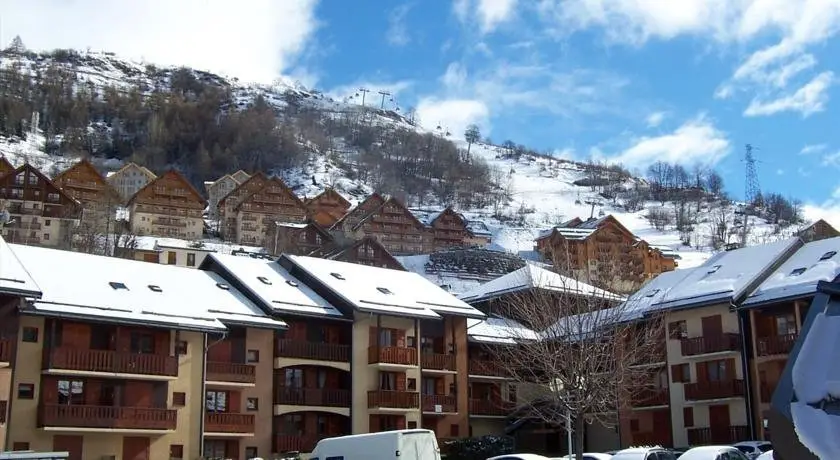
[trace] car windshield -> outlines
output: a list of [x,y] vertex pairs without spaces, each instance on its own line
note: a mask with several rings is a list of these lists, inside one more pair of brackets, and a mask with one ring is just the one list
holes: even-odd
[[754,451],[754,449],[752,446],[740,445],[738,446],[736,446],[739,450],[745,453],[750,453]]
[[763,453],[768,451],[772,449],[772,444],[768,444],[770,443],[766,444],[762,444],[758,446],[758,449]]

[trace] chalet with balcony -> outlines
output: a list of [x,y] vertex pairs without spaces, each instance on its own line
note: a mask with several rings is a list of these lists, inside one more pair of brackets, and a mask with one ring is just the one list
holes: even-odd
[[635,236],[612,215],[585,221],[578,218],[572,219],[549,231],[542,233],[536,240],[535,250],[539,251],[545,258],[558,266],[561,271],[567,271],[616,292],[634,292],[645,282],[658,274],[676,269],[676,262],[674,258],[665,256],[661,251]]
[[305,221],[307,212],[302,201],[278,177],[268,178],[261,173],[257,173],[249,179],[242,183],[220,202],[220,208],[224,222],[223,237],[244,244],[257,244],[262,245],[266,243],[269,226],[279,221],[284,222],[300,223]]
[[304,201],[309,217],[317,223],[325,228],[329,228],[343,217],[351,207],[351,203],[333,188],[328,186],[324,191],[312,198]]
[[0,156],[0,177],[1,177],[6,174],[15,170],[16,168],[4,157]]
[[332,231],[340,233],[345,239],[360,239],[365,236],[372,236],[378,239],[385,248],[394,256],[430,252],[432,247],[432,234],[427,227],[412,214],[400,201],[393,197],[385,198],[377,194],[373,194],[333,226]]
[[334,237],[329,231],[310,218],[307,222],[300,223],[277,221],[270,222],[267,226],[267,234],[265,240],[266,246],[270,253],[277,255],[284,253],[296,255],[306,255],[330,245],[334,242]]
[[53,182],[68,195],[78,201],[82,207],[82,212],[79,223],[93,232],[104,233],[115,228],[115,215],[117,207],[121,206],[123,202],[122,198],[116,190],[107,181],[88,160],[82,160],[54,177]]
[[771,439],[768,424],[771,400],[794,345],[798,338],[811,303],[817,292],[817,285],[820,281],[833,282],[840,274],[840,237],[811,241],[801,247],[774,272],[738,307],[749,335],[747,362],[751,385],[752,409],[757,439]]
[[80,203],[62,190],[36,168],[27,163],[0,178],[0,209],[5,208],[11,215],[13,221],[3,226],[2,235],[8,242],[49,246],[69,245],[74,227],[78,224],[82,209]]
[[442,212],[433,213],[426,218],[426,222],[432,234],[432,246],[435,251],[442,250],[453,247],[464,247],[473,237],[468,227],[468,221],[460,214],[454,211],[451,207],[446,207]]
[[227,174],[214,181],[205,181],[204,184],[208,197],[208,217],[211,219],[219,219],[219,202],[243,182],[251,177],[245,172],[240,170],[233,174]]
[[128,163],[117,171],[111,172],[106,175],[106,179],[120,195],[123,203],[128,202],[135,194],[158,177],[150,170],[134,163]]
[[[41,297],[32,297],[18,307],[19,324],[15,355],[7,445],[42,451],[68,451],[71,459],[102,458],[196,458],[213,451],[215,439],[245,444],[228,456],[240,458],[252,448],[267,451],[271,448],[270,407],[260,407],[258,399],[271,397],[270,387],[256,387],[257,379],[271,379],[271,362],[259,362],[260,350],[271,353],[273,331],[286,325],[269,317],[215,273],[72,252],[9,244],[14,256],[42,291]],[[1,264],[0,279],[20,277]],[[60,278],[55,276],[55,266],[75,267]]]
[[152,181],[133,195],[128,203],[130,214],[130,225],[133,232],[139,235],[146,235],[165,236],[184,239],[197,239],[202,237],[204,229],[204,222],[202,216],[206,203],[202,196],[187,180],[184,176],[174,170],[170,170]]
[[811,242],[813,241],[831,238],[840,237],[840,232],[823,219],[819,219],[797,233],[799,237],[806,242]]
[[309,256],[341,261],[357,264],[390,269],[395,270],[405,270],[404,266],[375,238],[371,236],[366,236],[361,239],[354,241],[335,241],[320,248],[316,249],[308,254]]
[[[264,173],[258,171],[242,182],[226,195],[220,198],[217,206],[220,220],[220,232],[223,237],[228,240],[236,241],[238,225],[236,208],[247,198],[252,194],[263,188],[269,179]],[[255,222],[248,217],[249,224]]]

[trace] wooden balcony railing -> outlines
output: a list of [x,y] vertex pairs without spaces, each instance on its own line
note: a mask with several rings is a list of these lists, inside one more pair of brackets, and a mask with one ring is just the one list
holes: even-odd
[[469,411],[471,415],[500,416],[509,416],[515,407],[515,403],[504,401],[495,401],[480,399],[469,399]]
[[277,340],[277,353],[278,357],[305,359],[340,362],[349,362],[350,358],[350,345],[327,343],[301,341],[286,339]]
[[503,367],[491,361],[477,360],[469,360],[469,375],[500,377],[508,377],[507,373]]
[[642,389],[633,396],[633,407],[648,407],[669,405],[670,401],[667,389]]
[[178,359],[174,356],[150,354],[126,353],[102,350],[88,350],[68,348],[58,348],[50,351],[49,360],[46,364],[47,369],[61,369],[83,371],[149,375],[168,376],[178,376]]
[[0,424],[5,424],[7,420],[7,410],[8,402],[4,400],[0,401]]
[[381,363],[416,366],[418,363],[418,356],[417,349],[404,347],[387,347],[371,346],[368,350],[369,360],[367,361],[371,364],[376,363]]
[[423,412],[429,412],[452,413],[457,412],[457,400],[455,396],[451,395],[422,395],[421,399]]
[[693,338],[683,339],[681,343],[682,356],[690,356],[739,350],[741,345],[740,335],[735,333],[725,333],[720,335],[708,336],[704,336]]
[[254,433],[255,429],[255,418],[254,414],[231,413],[205,413],[204,424],[204,433]]
[[83,405],[42,405],[40,409],[40,421],[42,426],[49,427],[93,428],[110,429],[176,430],[177,411],[173,410],[157,408],[101,406]]
[[715,445],[728,445],[750,439],[751,437],[747,426],[728,426],[730,427],[700,428],[690,428],[687,430],[688,438],[688,442],[691,446],[712,444]]
[[255,366],[247,364],[224,362],[216,362],[208,361],[206,364],[206,381],[245,383],[256,383]]
[[423,369],[454,371],[456,370],[455,355],[450,354],[421,353],[421,364]]
[[0,362],[11,362],[14,339],[10,338],[0,338]]
[[295,388],[289,387],[279,387],[276,396],[276,404],[290,405],[309,406],[340,407],[350,407],[351,401],[350,390],[338,389]]
[[316,444],[322,439],[335,436],[343,436],[343,434],[327,435],[313,435],[291,434],[282,434],[282,433],[275,436],[275,451],[279,453],[292,452],[312,452]]
[[776,336],[762,337],[757,339],[757,355],[760,356],[785,355],[790,353],[799,334],[785,334]]
[[727,398],[744,396],[745,393],[744,380],[732,379],[734,380],[711,381],[691,383],[685,384],[685,400],[706,400]]
[[368,391],[368,408],[388,408],[411,409],[415,409],[420,407],[419,400],[419,393],[415,392],[378,390]]

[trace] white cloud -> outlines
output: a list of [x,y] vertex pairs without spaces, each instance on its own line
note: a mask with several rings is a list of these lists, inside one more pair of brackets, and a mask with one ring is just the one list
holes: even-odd
[[703,115],[699,116],[686,122],[671,133],[653,137],[646,136],[635,139],[630,147],[619,153],[605,159],[632,168],[643,168],[658,161],[688,165],[698,164],[713,165],[717,163],[731,152],[731,144],[725,133],[716,128],[711,121]]
[[821,152],[827,149],[828,145],[824,143],[820,144],[812,144],[806,145],[800,150],[799,155],[808,155]]
[[467,70],[464,66],[457,62],[453,62],[448,65],[444,74],[440,79],[447,90],[454,91],[463,89],[467,80],[468,75]]
[[785,171],[781,168],[776,170],[776,174],[780,176],[783,175],[784,175]]
[[404,46],[410,43],[410,37],[407,25],[406,24],[406,18],[413,5],[409,3],[406,3],[395,8],[390,12],[388,20],[389,27],[386,36],[387,39],[390,44],[396,46]]
[[830,224],[836,227],[840,227],[840,186],[833,191],[831,197],[822,203],[806,203],[803,207],[803,213],[806,219],[811,220],[825,219]]
[[829,99],[828,90],[834,81],[834,73],[828,70],[816,76],[809,82],[794,92],[769,100],[763,100],[757,97],[753,99],[748,107],[744,110],[744,115],[749,117],[773,115],[782,112],[788,111],[800,113],[804,118],[816,113],[825,110],[825,106]]
[[235,2],[220,0],[147,0],[130,4],[106,0],[67,1],[61,0],[30,0],[21,2],[3,2],[3,37],[6,41],[19,34],[29,49],[73,48],[111,51],[128,58],[141,59],[163,65],[183,65],[239,77],[246,80],[271,82],[282,73],[294,73],[296,65],[318,26],[315,14],[316,0],[277,1],[273,0],[243,0]]
[[515,15],[518,0],[453,0],[453,10],[456,16],[463,23],[469,23],[471,18],[476,17],[479,25],[480,33],[485,34],[492,32],[500,25],[511,20]]
[[476,124],[480,127],[483,134],[488,134],[490,129],[489,118],[489,109],[484,103],[478,100],[464,99],[439,99],[430,97],[421,99],[416,107],[417,115],[422,126],[427,129],[433,130],[438,126],[449,131],[452,137],[462,139],[466,127],[471,124]]
[[665,112],[656,112],[649,114],[646,120],[648,127],[653,128],[658,127],[664,120],[665,116]]
[[840,151],[824,155],[821,160],[821,166],[831,166],[840,167]]

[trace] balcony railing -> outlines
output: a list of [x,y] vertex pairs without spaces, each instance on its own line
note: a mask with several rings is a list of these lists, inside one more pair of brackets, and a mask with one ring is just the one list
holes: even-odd
[[255,417],[253,414],[231,413],[205,413],[204,426],[204,433],[254,433],[255,427]]
[[471,415],[500,416],[509,416],[515,407],[515,404],[507,401],[495,401],[480,399],[469,399],[469,411]]
[[372,346],[368,348],[369,364],[381,363],[416,366],[418,363],[418,356],[417,349],[404,347],[388,347]]
[[342,344],[300,341],[285,339],[277,340],[277,353],[279,357],[305,359],[340,362],[349,362],[350,358],[350,346]]
[[507,377],[507,373],[503,367],[491,361],[475,360],[469,360],[469,375],[501,377]]
[[451,395],[421,395],[422,407],[423,412],[428,412],[451,413],[457,412],[457,400],[455,396]]
[[103,350],[83,350],[68,348],[59,348],[51,350],[48,363],[46,363],[48,369],[61,369],[82,371],[167,376],[178,376],[178,359],[174,356],[151,354],[127,353]]
[[747,426],[728,426],[730,427],[710,428],[689,428],[687,431],[689,445],[705,445],[709,444],[720,445],[728,445],[750,439],[750,434]]
[[275,451],[279,453],[290,452],[312,452],[316,444],[322,439],[334,436],[342,436],[341,434],[329,435],[310,435],[288,434],[279,434],[275,436]]
[[245,383],[250,384],[256,382],[255,370],[255,366],[249,364],[245,364],[225,362],[213,362],[209,361],[206,363],[207,369],[206,381]]
[[351,400],[350,391],[341,389],[325,389],[303,388],[279,387],[277,393],[276,403],[286,405],[311,406],[338,407],[350,407]]
[[725,333],[720,335],[708,336],[704,336],[693,338],[683,339],[681,343],[682,356],[690,356],[714,353],[723,352],[736,351],[740,349],[741,342],[739,334],[731,333]]
[[421,364],[423,369],[454,371],[456,370],[455,355],[450,354],[421,353]]
[[743,380],[733,379],[735,380],[711,381],[691,383],[685,384],[685,400],[704,400],[719,399],[744,396],[745,389]]
[[113,429],[172,430],[176,429],[177,410],[155,408],[78,405],[42,405],[41,410],[41,425],[47,427],[63,427]]
[[757,356],[763,356],[782,355],[789,354],[799,334],[783,334],[785,335],[780,335],[758,338],[757,343]]
[[14,339],[8,338],[2,338],[0,341],[0,362],[10,362],[12,357],[12,352],[14,343]]
[[633,407],[648,407],[669,405],[669,392],[665,389],[643,389],[633,396]]
[[415,392],[378,390],[368,391],[368,408],[385,408],[414,409],[419,408],[419,393]]

